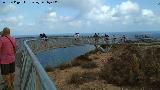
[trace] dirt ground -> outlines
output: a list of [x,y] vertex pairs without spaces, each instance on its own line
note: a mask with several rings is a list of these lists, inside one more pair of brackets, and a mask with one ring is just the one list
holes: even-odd
[[[103,53],[98,51],[94,51],[81,56],[76,58],[70,62],[63,65],[55,69],[51,69],[47,72],[49,76],[52,79],[56,86],[57,90],[160,90],[158,89],[152,89],[154,88],[147,85],[146,87],[145,84],[142,88],[140,85],[134,86],[128,86],[123,85],[123,87],[114,85],[113,84],[109,84],[109,81],[104,80],[103,75],[107,75],[103,73],[104,68],[104,64],[105,65],[111,61],[113,58],[117,58],[116,56],[123,54],[122,52],[123,52],[126,50],[135,49],[129,46],[122,46],[118,45],[118,46],[111,47],[113,48],[110,52],[106,53]],[[140,51],[142,52],[147,47],[143,46],[142,46]],[[115,64],[113,64],[116,68],[116,64],[118,68],[119,63]],[[131,57],[129,55],[126,60]],[[121,68],[117,70],[123,70],[121,66]],[[111,68],[109,68],[107,67],[107,70]],[[120,62],[123,63],[124,63],[124,61]],[[110,65],[112,63],[108,64]],[[107,71],[105,72],[109,73]],[[159,50],[158,48],[157,50]],[[47,71],[47,69],[45,70]],[[111,81],[110,83],[112,83]],[[152,48],[151,49],[152,51]]]
[[90,69],[86,69],[81,67],[82,66],[75,66],[63,69],[64,70],[61,70],[58,68],[53,71],[49,72],[48,73],[49,77],[53,80],[58,90],[123,90],[120,87],[111,85],[112,84],[107,84],[107,82],[103,80],[100,80],[98,76],[99,75],[97,75],[95,80],[88,82],[78,85],[68,83],[69,79],[70,79],[72,74],[77,73],[89,72],[96,73],[100,72],[100,71],[102,67],[104,62],[107,62],[108,59],[111,58],[111,53],[104,53],[96,52],[98,53],[90,54],[89,55],[89,59],[90,59],[95,62],[96,62],[96,63],[98,67]]

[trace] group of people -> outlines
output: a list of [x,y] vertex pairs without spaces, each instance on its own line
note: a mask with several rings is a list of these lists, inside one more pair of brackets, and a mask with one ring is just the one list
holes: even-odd
[[[127,39],[126,35],[122,35],[121,37],[117,37],[114,35],[110,38],[112,38],[111,41],[112,39],[112,43],[118,43],[116,42],[120,43],[124,43],[128,40]],[[99,33],[95,33],[93,37],[94,37],[95,44],[97,44],[100,38]],[[106,34],[103,36],[101,36],[105,38],[104,39],[107,45],[108,43],[109,45],[110,37],[110,36]]]
[[7,27],[6,26],[0,34],[0,62],[1,74],[3,78],[3,81],[1,81],[1,85],[3,83],[6,89],[4,90],[8,89],[6,90],[13,90],[13,85],[15,68],[15,61],[16,45],[16,41],[14,37],[10,36],[10,28]]
[[48,39],[48,38],[45,33],[43,33],[38,36],[43,40],[47,41]]
[[145,34],[143,35],[135,35],[136,40],[137,39],[149,38],[151,37]]
[[127,39],[126,35],[122,35],[121,37],[116,37],[114,34],[113,37],[112,43],[124,43],[128,40]]
[[43,33],[39,35],[42,47],[47,47],[48,45],[47,41],[48,39],[47,35],[44,33]]
[[[109,35],[105,34],[104,35],[104,36],[101,35],[100,37],[100,34],[99,33],[95,33],[93,36],[94,40],[94,43],[97,44],[98,43],[100,38],[103,37],[107,45],[108,43],[109,45],[110,40],[112,40],[112,43],[124,43],[128,40],[127,39],[126,35],[122,35],[121,37],[116,37],[116,35],[114,35],[110,37]],[[75,33],[74,36],[75,40],[79,40],[80,34],[79,33]]]

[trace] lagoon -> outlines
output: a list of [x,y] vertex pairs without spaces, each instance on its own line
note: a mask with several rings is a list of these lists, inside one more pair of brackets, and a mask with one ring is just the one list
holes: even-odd
[[50,66],[48,67],[53,67],[53,68],[65,63],[69,61],[74,59],[75,58],[88,52],[95,49],[95,46],[93,45],[73,45],[73,46],[61,48],[52,49],[45,51],[37,53],[36,55],[38,59],[42,65],[43,67]]

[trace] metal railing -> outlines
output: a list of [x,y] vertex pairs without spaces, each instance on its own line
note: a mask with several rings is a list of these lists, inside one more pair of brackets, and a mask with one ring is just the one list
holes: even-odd
[[24,41],[24,46],[22,50],[21,49],[22,56],[22,60],[20,62],[20,90],[56,90],[56,88],[52,81],[51,80],[48,76],[41,64],[39,62],[37,58],[30,48],[27,44],[27,41]]
[[22,56],[19,58],[22,59],[18,61],[17,60],[20,71],[20,90],[56,90],[55,84],[51,80],[48,76],[41,64],[39,62],[37,58],[34,53],[36,51],[38,51],[49,48],[53,48],[64,47],[69,46],[75,44],[93,44],[94,42],[93,38],[79,38],[79,40],[76,40],[72,37],[66,38],[66,37],[64,38],[52,38],[50,39],[46,42],[48,46],[43,48],[42,44],[44,44],[44,40],[34,39],[28,39],[30,40],[25,39],[21,39],[17,40],[18,47],[17,51],[19,54],[20,52]]

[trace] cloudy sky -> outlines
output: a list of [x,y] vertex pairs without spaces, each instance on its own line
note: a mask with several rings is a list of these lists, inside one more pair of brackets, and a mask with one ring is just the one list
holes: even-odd
[[[11,28],[12,30],[12,34],[15,35],[37,35],[44,32],[47,34],[54,34],[73,33],[78,32],[82,33],[105,32],[121,32],[144,31],[160,31],[160,5],[157,4],[160,3],[160,0],[56,0],[59,2],[55,3],[49,4],[48,5],[47,0],[26,0],[25,5],[23,2],[24,0],[17,0],[17,2],[20,1],[22,2],[20,4],[10,3],[15,0],[0,0],[0,30],[2,30],[6,26]],[[39,2],[40,4],[33,3],[31,2]],[[49,1],[55,1],[53,0],[48,0]],[[43,4],[41,3],[44,2]]]

